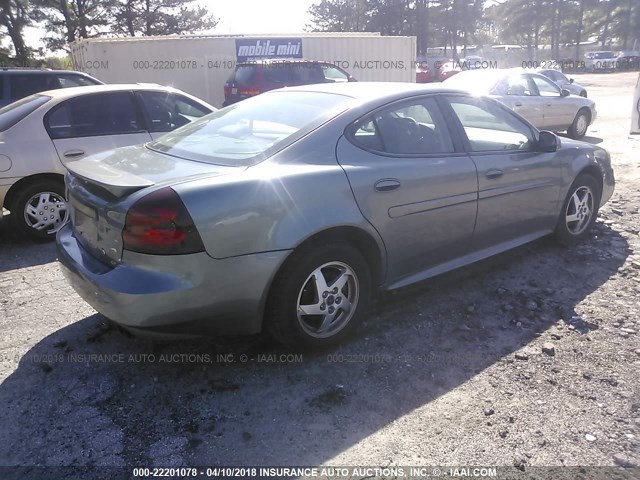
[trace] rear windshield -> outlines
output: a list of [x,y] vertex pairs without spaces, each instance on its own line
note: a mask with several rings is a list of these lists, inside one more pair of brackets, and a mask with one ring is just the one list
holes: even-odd
[[236,70],[230,79],[231,82],[235,81],[238,85],[243,86],[249,85],[253,83],[255,78],[256,69],[255,65],[247,65],[245,66],[239,65]]
[[249,166],[262,161],[348,108],[353,99],[343,95],[315,92],[287,92],[283,91],[264,94],[248,99],[208,115],[166,135],[157,141],[148,144],[148,148],[185,159],[227,166]]
[[43,105],[51,99],[51,97],[45,95],[35,94],[12,103],[0,109],[0,133],[7,130],[19,122],[38,108]]

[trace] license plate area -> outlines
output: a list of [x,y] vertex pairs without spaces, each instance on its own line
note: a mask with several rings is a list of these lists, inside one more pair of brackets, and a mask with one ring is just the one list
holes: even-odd
[[98,243],[98,214],[95,208],[93,208],[80,202],[71,195],[69,202],[71,211],[70,214],[75,233],[78,239],[84,244],[95,248]]

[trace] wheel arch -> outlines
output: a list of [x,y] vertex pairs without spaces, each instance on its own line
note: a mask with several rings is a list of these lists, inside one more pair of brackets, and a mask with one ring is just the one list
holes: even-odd
[[13,184],[8,191],[4,199],[3,206],[9,210],[10,210],[13,203],[17,197],[21,189],[33,184],[47,181],[52,182],[64,183],[64,175],[55,173],[41,173],[24,177]]
[[289,254],[280,265],[265,289],[261,304],[262,319],[272,294],[272,289],[278,277],[294,260],[293,254],[307,248],[311,248],[315,245],[324,245],[332,243],[341,243],[350,245],[362,253],[370,266],[372,271],[372,283],[375,288],[383,283],[386,275],[386,252],[382,243],[377,241],[373,235],[362,228],[354,226],[337,226],[320,231],[313,234],[303,240],[291,250]]

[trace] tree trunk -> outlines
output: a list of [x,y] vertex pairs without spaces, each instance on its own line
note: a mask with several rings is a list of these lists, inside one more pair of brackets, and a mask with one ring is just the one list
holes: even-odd
[[66,0],[60,0],[59,5],[59,10],[62,14],[64,19],[66,31],[67,31],[66,37],[67,39],[67,43],[70,43],[76,40],[75,28],[74,28],[72,20],[69,11],[69,6]]
[[580,46],[582,34],[583,26],[584,8],[584,4],[585,0],[579,0],[579,7],[578,26],[576,34],[575,44],[575,51],[574,58],[576,62],[580,62]]
[[609,26],[611,20],[612,0],[608,0],[606,7],[606,13],[605,20],[603,26],[603,31],[601,39],[601,48],[605,48],[608,36],[608,32]]
[[16,61],[21,66],[26,66],[28,63],[28,50],[24,42],[21,29],[11,9],[11,4],[9,0],[2,1],[2,9],[0,12],[0,23],[5,26],[14,47]]

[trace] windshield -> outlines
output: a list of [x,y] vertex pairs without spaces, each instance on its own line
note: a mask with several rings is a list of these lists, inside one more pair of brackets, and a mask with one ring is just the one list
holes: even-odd
[[51,99],[51,97],[39,94],[35,94],[24,98],[10,104],[0,109],[0,132],[6,131]]
[[298,91],[294,92],[280,91],[259,95],[215,112],[162,137],[158,141],[147,144],[148,148],[185,159],[227,166],[248,166],[262,161],[348,108],[353,99],[346,96],[327,93]]
[[502,76],[494,70],[472,70],[459,73],[445,80],[444,85],[447,87],[458,88],[478,94],[487,94],[492,91]]

